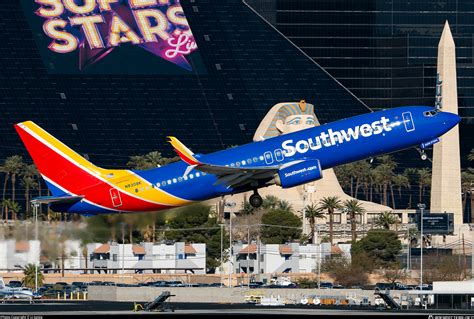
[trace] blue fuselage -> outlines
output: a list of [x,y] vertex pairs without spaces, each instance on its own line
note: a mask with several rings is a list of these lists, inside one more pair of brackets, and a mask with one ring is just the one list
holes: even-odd
[[[435,112],[435,108],[422,106],[410,106],[364,114],[296,132],[205,155],[200,155],[199,159],[204,162],[233,167],[247,168],[277,165],[282,165],[297,161],[314,159],[319,161],[323,169],[331,168],[339,165],[404,149],[438,138],[459,123],[460,119],[457,115],[445,112]],[[268,186],[273,178],[260,180],[258,185],[248,185],[237,188],[228,187],[223,184],[216,183],[217,177],[211,174],[205,174],[194,169],[184,180],[183,176],[189,165],[182,161],[146,171],[133,171],[168,193],[192,201],[198,201]]]

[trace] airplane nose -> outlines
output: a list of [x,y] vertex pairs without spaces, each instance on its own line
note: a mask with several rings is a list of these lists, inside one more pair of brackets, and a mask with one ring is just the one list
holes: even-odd
[[448,112],[442,112],[442,123],[450,128],[451,128],[455,126],[461,121],[461,117],[456,114]]

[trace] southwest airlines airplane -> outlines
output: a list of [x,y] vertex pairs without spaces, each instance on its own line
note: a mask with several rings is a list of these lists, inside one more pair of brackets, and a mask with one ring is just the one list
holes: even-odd
[[263,203],[257,189],[274,184],[288,188],[321,179],[323,169],[412,147],[419,147],[423,158],[427,159],[423,149],[437,142],[441,136],[460,122],[459,116],[430,107],[420,106],[410,106],[364,114],[296,132],[209,154],[195,154],[175,137],[169,137],[171,144],[182,160],[165,166],[146,170],[113,170],[100,168],[89,162],[31,121],[16,124],[15,127],[51,192],[52,196],[36,198],[36,202],[49,204],[53,210],[88,215],[108,213],[158,211],[226,195],[253,190],[254,194],[248,199],[255,208]]

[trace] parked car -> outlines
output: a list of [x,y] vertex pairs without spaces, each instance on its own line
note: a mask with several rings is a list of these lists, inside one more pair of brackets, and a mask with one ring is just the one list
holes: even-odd
[[20,281],[13,280],[9,282],[8,286],[14,288],[22,287],[22,282]]
[[322,289],[332,289],[334,285],[332,284],[334,283],[328,282],[321,282],[319,288]]
[[103,284],[101,285],[106,286],[115,286],[116,284],[115,282],[107,281],[101,283]]
[[220,283],[213,283],[209,284],[209,287],[220,287],[223,285]]
[[166,284],[167,287],[185,287],[184,283],[183,283],[180,281],[167,281]]
[[418,285],[414,288],[417,290],[432,290],[433,288],[431,284],[424,284],[422,285]]
[[56,282],[55,285],[68,286],[68,283],[64,282]]
[[375,290],[387,290],[391,289],[392,285],[393,284],[389,283],[377,282],[375,286]]
[[166,281],[157,281],[153,282],[151,286],[156,287],[166,287]]
[[342,285],[338,284],[334,285],[333,284],[333,289],[344,289],[346,288]]
[[101,281],[93,281],[89,283],[88,286],[99,286],[103,284],[103,282]]

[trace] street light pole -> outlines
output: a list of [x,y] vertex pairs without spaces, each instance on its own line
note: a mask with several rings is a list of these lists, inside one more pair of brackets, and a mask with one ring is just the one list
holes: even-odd
[[302,222],[303,235],[306,235],[306,202],[308,194],[307,190],[306,185],[303,185],[303,203],[302,214],[303,224]]
[[221,289],[223,285],[223,280],[222,276],[224,267],[223,266],[223,232],[224,228],[222,227],[225,225],[221,224],[220,225],[220,230],[221,234],[220,235],[221,239],[220,250],[220,275]]
[[232,254],[232,212],[230,212],[229,219],[229,241],[230,245],[229,254],[229,288],[232,288],[232,275],[233,271]]
[[[33,202],[33,207],[35,218],[35,240],[37,243],[38,239],[38,209],[39,203],[35,202]],[[37,292],[38,288],[38,278],[39,262],[39,258],[37,259],[35,270],[35,293]]]
[[421,220],[420,229],[421,246],[420,253],[420,290],[422,290],[423,286],[423,248],[424,244],[423,235],[423,220],[424,210],[426,207],[426,205],[422,203],[421,202],[418,206],[420,210],[420,215]]
[[250,288],[250,225],[247,225],[247,240],[248,244],[247,255],[248,260],[247,269],[248,288],[249,290]]
[[124,257],[125,259],[124,251],[124,247],[125,243],[124,238],[125,229],[125,225],[122,221],[121,225],[122,239],[122,273],[121,277],[122,279],[122,283],[124,283]]
[[320,288],[321,278],[321,261],[322,257],[321,246],[321,242],[319,229],[318,225],[316,225],[318,245],[319,246],[318,251],[319,249],[318,264],[318,284],[318,289]]

